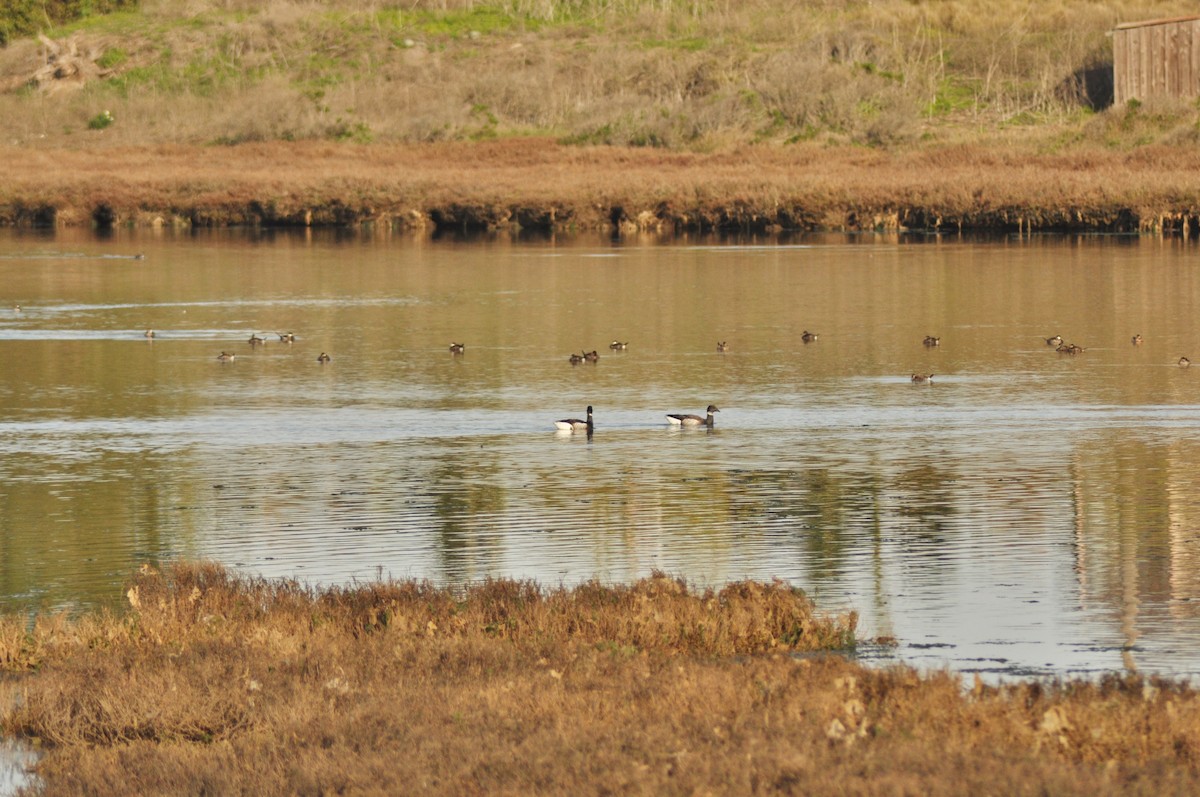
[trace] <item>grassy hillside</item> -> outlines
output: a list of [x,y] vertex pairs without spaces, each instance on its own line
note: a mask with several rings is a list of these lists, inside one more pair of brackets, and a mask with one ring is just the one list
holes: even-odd
[[13,39],[0,53],[0,132],[4,144],[62,146],[231,143],[282,140],[328,140],[364,143],[474,140],[545,134],[567,143],[628,145],[709,150],[753,142],[841,144],[886,148],[987,138],[1033,140],[1052,148],[1085,141],[1123,148],[1146,143],[1189,144],[1197,139],[1197,110],[1190,104],[1111,109],[1111,29],[1118,22],[1195,13],[1193,3],[1065,0],[1047,5],[1017,0],[860,1],[797,0],[445,0],[294,2],[288,0],[145,0],[135,9],[38,27],[57,42],[70,41],[78,58],[92,65],[89,77],[32,79],[45,64],[47,49],[35,38]]

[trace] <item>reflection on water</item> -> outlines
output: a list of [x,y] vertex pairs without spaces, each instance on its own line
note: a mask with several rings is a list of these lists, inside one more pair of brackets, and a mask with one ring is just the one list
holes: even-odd
[[[1000,674],[1094,672],[1125,667],[1194,674],[1200,582],[1196,455],[1200,452],[1200,370],[1178,368],[1179,356],[1200,352],[1200,289],[1186,242],[1107,238],[976,241],[819,236],[792,242],[642,244],[607,240],[436,242],[368,235],[138,234],[130,239],[5,233],[0,239],[0,607],[116,601],[122,579],[142,560],[209,557],[250,572],[331,583],[391,576],[454,582],[501,574],[548,583],[634,579],[656,568],[703,583],[778,577],[804,587],[825,607],[859,609],[866,634],[896,636],[901,660]],[[710,402],[721,408],[714,429],[671,427],[666,412],[702,413]],[[556,433],[554,419],[581,416],[589,403],[597,408],[595,435]],[[1056,333],[1086,349],[1068,356],[1045,344]],[[571,365],[568,354],[596,349],[600,361]],[[936,373],[932,383],[914,384],[912,373]]]
[[12,740],[0,739],[0,797],[15,794],[21,789],[30,787],[34,783],[34,779],[27,770],[36,762],[36,753],[31,749],[18,742]]

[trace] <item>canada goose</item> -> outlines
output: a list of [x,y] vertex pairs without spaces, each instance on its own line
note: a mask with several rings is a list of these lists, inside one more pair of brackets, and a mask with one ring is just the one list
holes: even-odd
[[1141,334],[1134,334],[1131,339],[1132,345],[1141,345],[1143,342],[1143,338]]
[[934,374],[921,374],[915,373],[911,375],[911,381],[915,383],[923,383],[930,382],[934,379]]
[[814,333],[807,330],[804,331],[801,338],[804,343],[810,343],[816,341],[819,337],[819,333]]
[[1186,356],[1179,358],[1178,365],[1181,367],[1190,367],[1191,362]]
[[236,355],[223,351],[215,358],[221,361],[226,362],[235,360]]
[[923,345],[927,347],[933,347],[940,346],[940,337],[930,335],[926,335],[923,341]]
[[611,350],[625,350],[628,346],[628,342],[620,342],[615,340],[608,345]]
[[294,334],[290,332],[286,333],[275,333],[278,335],[280,342],[293,343],[295,339]]
[[317,359],[318,362],[322,363],[326,363],[331,361],[331,357],[325,352],[321,352]]
[[729,350],[728,344],[724,341],[717,341],[717,352],[725,352]]
[[152,329],[147,329],[144,333],[144,337],[149,338],[155,338],[155,331]]
[[585,361],[592,362],[597,362],[599,358],[598,352],[595,349],[590,352],[584,352],[583,357]]
[[461,343],[452,343],[449,348],[449,351],[453,354],[463,354],[465,351],[465,344]]
[[586,431],[591,432],[593,429],[593,407],[589,405],[587,408],[587,415],[586,420],[574,418],[559,420],[555,422],[556,429],[566,431]]
[[1063,338],[1057,334],[1051,337],[1045,338],[1045,341],[1048,346],[1060,346],[1063,342]]
[[670,424],[682,426],[697,426],[704,425],[710,427],[714,427],[714,420],[713,413],[720,411],[714,404],[707,407],[706,416],[702,416],[691,414],[669,414],[666,416]]
[[259,345],[265,343],[265,338],[257,336],[253,332],[248,341],[250,345]]
[[572,353],[569,358],[570,363],[573,365],[578,365],[584,361],[584,356],[579,354]]

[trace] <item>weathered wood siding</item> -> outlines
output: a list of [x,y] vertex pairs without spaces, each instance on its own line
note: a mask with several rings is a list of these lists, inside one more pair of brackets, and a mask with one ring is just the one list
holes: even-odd
[[1118,107],[1131,99],[1146,99],[1152,97],[1166,97],[1187,98],[1200,96],[1200,16],[1122,24],[1113,30],[1114,102]]

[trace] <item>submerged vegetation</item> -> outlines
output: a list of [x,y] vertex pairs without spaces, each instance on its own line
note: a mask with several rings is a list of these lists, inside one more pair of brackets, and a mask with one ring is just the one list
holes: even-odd
[[[22,0],[0,12],[0,30],[43,33],[54,41],[69,41],[99,69],[93,80],[79,81],[71,74],[31,84],[48,53],[42,41],[13,38],[0,55],[0,111],[7,143],[76,145],[174,143],[203,144],[312,139],[357,142],[420,142],[539,135],[570,143],[705,149],[755,142],[782,144],[810,141],[883,147],[1035,134],[1051,147],[1079,138],[1116,146],[1197,142],[1200,113],[1187,102],[1132,115],[1112,109],[1110,29],[1119,22],[1195,13],[1190,3],[1061,1],[1051,7],[1022,0],[913,3],[907,0],[837,3],[813,0],[414,0],[407,2],[192,0],[80,3]],[[86,123],[107,108],[116,122],[98,132]]]
[[711,592],[659,575],[632,585],[543,590],[525,582],[495,581],[460,590],[406,582],[312,591],[294,583],[239,578],[212,565],[179,565],[161,573],[146,568],[129,586],[127,612],[0,619],[0,729],[38,745],[41,794],[152,793],[647,793],[962,794],[966,793],[1193,794],[1200,774],[1200,700],[1187,686],[1129,676],[1100,682],[965,687],[945,672],[920,675],[907,668],[867,669],[833,654],[797,655],[853,643],[854,616],[821,618],[801,593],[780,584],[739,583]]

